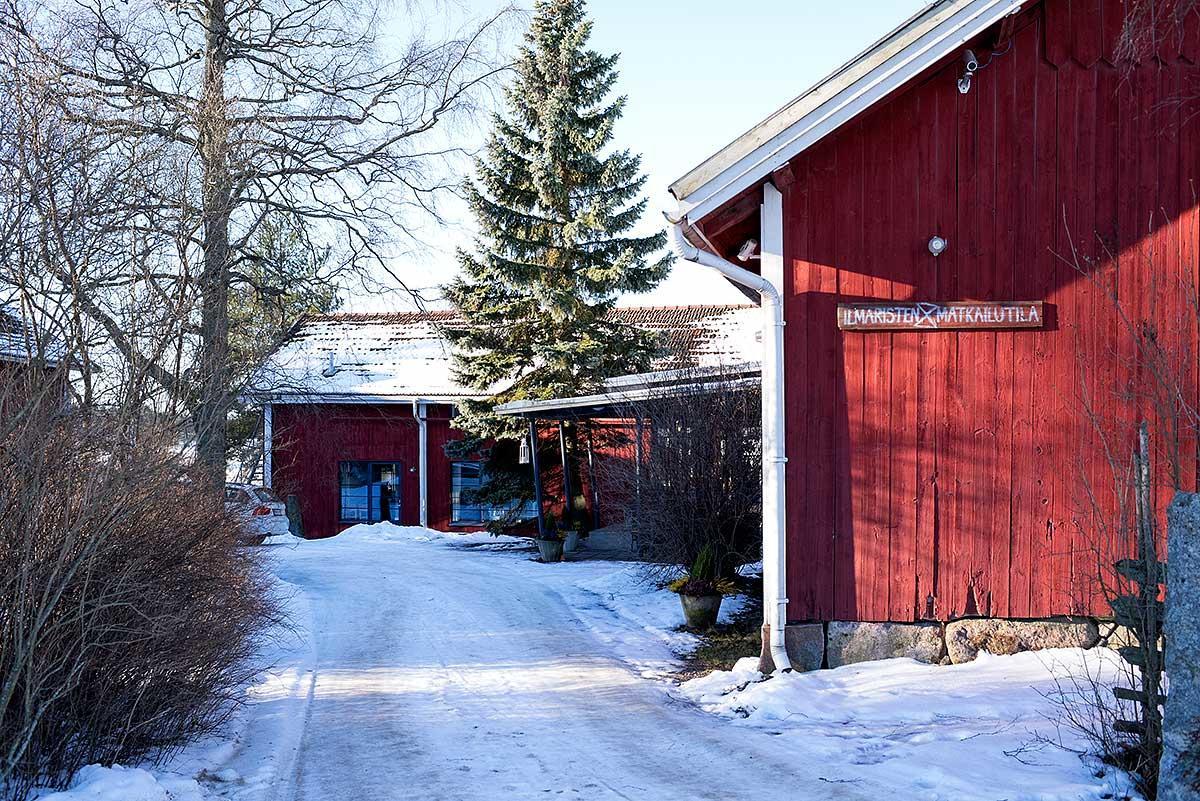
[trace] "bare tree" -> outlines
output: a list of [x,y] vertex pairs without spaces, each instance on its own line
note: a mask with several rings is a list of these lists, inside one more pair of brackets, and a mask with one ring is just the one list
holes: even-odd
[[[1083,494],[1079,501],[1080,550],[1095,567],[1087,596],[1075,599],[1079,609],[1092,608],[1097,597],[1108,604],[1111,619],[1101,628],[1107,642],[1120,653],[1124,664],[1115,686],[1111,676],[1095,674],[1068,677],[1056,696],[1067,725],[1085,735],[1100,756],[1132,773],[1138,790],[1150,799],[1155,795],[1163,746],[1163,708],[1166,690],[1164,648],[1172,632],[1164,630],[1164,590],[1168,566],[1161,560],[1166,502],[1174,493],[1194,491],[1195,448],[1200,427],[1194,372],[1196,320],[1200,318],[1200,296],[1185,255],[1174,242],[1155,235],[1157,222],[1169,225],[1174,221],[1153,219],[1144,240],[1119,254],[1099,239],[1094,259],[1075,252],[1063,255],[1108,309],[1105,313],[1114,321],[1113,336],[1079,358],[1080,409],[1084,436],[1078,467]],[[1136,270],[1145,302],[1122,295],[1123,272]]]
[[1116,60],[1128,64],[1137,63],[1158,51],[1164,42],[1178,43],[1187,34],[1189,18],[1200,14],[1200,0],[1129,0],[1115,52]]
[[[121,235],[126,246],[142,250],[141,268],[82,280],[62,263],[47,264],[47,274],[132,370],[141,371],[189,414],[200,460],[215,480],[224,472],[226,422],[236,391],[229,327],[231,286],[252,280],[256,236],[271,219],[297,220],[305,238],[340,244],[331,268],[354,270],[368,261],[383,263],[390,235],[408,208],[432,209],[434,195],[459,177],[444,180],[436,167],[457,150],[437,135],[444,124],[474,111],[478,95],[499,72],[494,46],[507,10],[448,36],[424,37],[411,4],[412,41],[394,58],[379,44],[381,20],[372,7],[335,0],[194,0],[166,5],[143,0],[131,3],[90,0],[59,7],[7,0],[0,17],[14,66],[37,65],[47,73],[37,98],[85,141],[98,163],[137,172],[136,193],[120,192],[78,212],[86,219],[99,215],[107,232]],[[125,335],[129,322],[108,303],[113,294],[144,298],[146,309],[167,310],[179,326],[171,349],[149,349]],[[81,221],[70,217],[71,234]]]
[[[706,549],[715,555],[719,576],[732,577],[738,565],[761,558],[761,407],[757,379],[747,381],[731,372],[697,369],[683,373],[676,385],[652,392],[649,399],[628,402],[621,410],[622,418],[641,422],[609,433],[603,450],[619,455],[597,461],[595,477],[603,497],[619,502],[630,525],[635,527],[640,554],[655,562],[688,569]],[[635,441],[640,430],[643,441],[640,449]]]

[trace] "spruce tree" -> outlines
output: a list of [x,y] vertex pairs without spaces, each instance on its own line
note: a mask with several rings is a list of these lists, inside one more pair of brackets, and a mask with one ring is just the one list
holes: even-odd
[[619,293],[648,291],[666,275],[671,263],[669,255],[654,256],[665,247],[665,233],[637,237],[633,232],[646,207],[639,156],[609,147],[626,98],[609,99],[617,79],[617,55],[602,55],[588,47],[592,26],[586,15],[584,0],[537,0],[535,14],[515,63],[515,79],[505,92],[507,114],[493,116],[493,130],[477,166],[477,178],[464,187],[480,231],[473,252],[459,251],[462,276],[447,287],[447,294],[463,315],[463,327],[448,333],[455,345],[455,371],[463,385],[495,395],[485,400],[464,403],[456,425],[479,438],[511,439],[523,433],[518,422],[492,414],[493,405],[517,399],[537,399],[585,392],[610,377],[647,368],[658,345],[649,334],[614,320],[610,314]]

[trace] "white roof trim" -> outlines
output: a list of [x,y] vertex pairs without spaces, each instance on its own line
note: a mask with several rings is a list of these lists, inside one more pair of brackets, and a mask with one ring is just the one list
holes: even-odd
[[671,190],[689,221],[695,223],[788,163],[791,159],[865,111],[998,22],[1020,10],[1030,0],[942,0],[929,7],[804,94],[671,185]]
[[682,380],[715,377],[729,378],[735,376],[758,375],[761,371],[760,362],[745,362],[729,365],[716,365],[704,367],[684,368],[631,374],[612,378],[604,381],[604,387],[609,390],[632,386],[637,387],[660,384],[677,383]]
[[240,396],[241,401],[275,405],[357,405],[361,404],[376,405],[410,405],[414,403],[428,403],[456,405],[466,399],[477,399],[487,396],[465,395],[444,396],[436,395],[404,395],[316,394],[279,394],[246,392]]
[[760,386],[758,365],[746,365],[744,370],[736,373],[736,377],[726,371],[713,380],[698,380],[680,383],[653,383],[668,373],[677,372],[649,373],[627,378],[641,378],[641,384],[633,387],[630,382],[606,392],[583,396],[537,400],[515,401],[493,407],[496,413],[509,416],[516,416],[567,409],[584,409],[592,407],[602,407],[638,401],[658,399],[689,394],[700,394],[731,388],[751,388]]

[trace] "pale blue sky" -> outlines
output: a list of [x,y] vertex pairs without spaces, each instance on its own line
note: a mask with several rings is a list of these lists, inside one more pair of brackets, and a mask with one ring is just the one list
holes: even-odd
[[[924,0],[841,0],[835,3],[796,0],[591,0],[589,8],[594,22],[593,45],[602,52],[621,52],[619,91],[628,96],[628,112],[617,128],[617,144],[643,154],[650,208],[646,224],[657,226],[661,210],[672,206],[666,186],[921,9]],[[664,303],[738,302],[742,297],[722,280],[686,264],[652,295],[626,301],[633,304]],[[419,265],[407,259],[395,269],[417,288],[439,284],[453,267],[453,250],[466,236],[462,231],[439,239]],[[483,13],[498,3],[470,0],[471,13]]]

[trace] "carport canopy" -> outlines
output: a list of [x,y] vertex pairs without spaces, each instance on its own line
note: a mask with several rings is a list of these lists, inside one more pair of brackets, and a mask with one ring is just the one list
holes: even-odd
[[[656,399],[696,394],[701,395],[727,390],[733,387],[757,388],[760,384],[761,367],[759,363],[743,363],[738,365],[689,368],[635,374],[608,379],[599,393],[572,397],[514,401],[496,406],[493,411],[501,415],[525,418],[528,422],[530,451],[537,507],[537,518],[539,537],[545,536],[546,528],[543,506],[543,492],[540,461],[537,446],[539,421],[557,422],[560,457],[563,471],[564,497],[572,498],[564,426],[567,421],[622,418],[628,417],[632,404]],[[634,422],[637,432],[635,438],[635,460],[640,466],[642,458],[642,421],[639,417]],[[592,504],[594,522],[598,520],[599,500],[594,481]],[[593,445],[589,435],[587,455],[590,469],[594,461]]]

